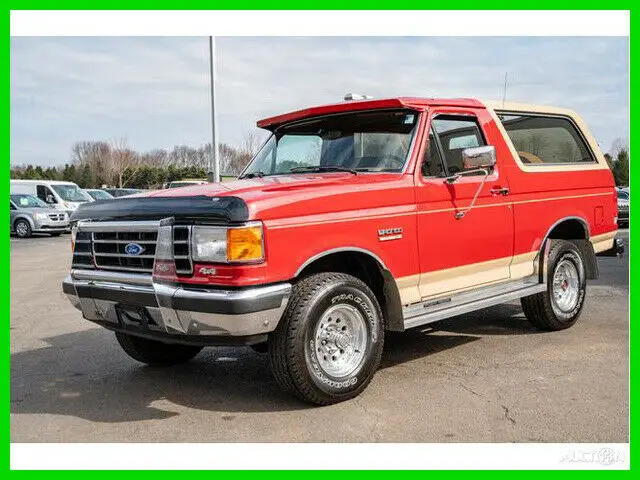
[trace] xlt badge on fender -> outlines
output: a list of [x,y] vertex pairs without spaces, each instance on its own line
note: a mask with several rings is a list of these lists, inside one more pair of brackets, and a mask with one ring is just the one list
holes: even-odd
[[380,241],[386,241],[398,239],[401,239],[403,230],[400,226],[395,228],[381,229],[378,230],[378,236]]

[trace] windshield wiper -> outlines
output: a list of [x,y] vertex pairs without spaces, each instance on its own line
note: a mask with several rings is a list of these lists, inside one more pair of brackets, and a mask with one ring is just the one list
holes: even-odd
[[242,175],[238,177],[239,179],[252,178],[261,178],[266,175],[265,174],[265,173],[261,171],[255,171],[257,172],[252,172]]
[[336,166],[304,166],[300,167],[296,167],[288,170],[293,173],[316,172],[341,171],[353,173],[355,175],[359,174],[356,170],[344,167]]

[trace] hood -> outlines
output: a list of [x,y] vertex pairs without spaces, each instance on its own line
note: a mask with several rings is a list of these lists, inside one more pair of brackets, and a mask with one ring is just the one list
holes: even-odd
[[[71,220],[93,219],[136,218],[157,219],[174,216],[190,219],[205,219],[230,223],[252,220],[264,220],[330,213],[349,210],[359,210],[401,204],[411,204],[413,198],[413,180],[411,175],[380,173],[363,173],[356,175],[346,172],[282,175],[160,190],[133,195],[112,200],[98,201],[81,205],[72,216]],[[380,195],[380,191],[390,189],[399,190],[392,195]]]
[[[243,200],[247,206],[249,219],[263,220],[319,214],[327,214],[349,210],[411,204],[413,200],[413,176],[396,173],[361,173],[357,175],[347,172],[330,172],[324,173],[279,175],[194,186],[157,191],[146,194],[146,198],[203,196],[212,197],[235,197]],[[379,193],[393,188],[395,194],[389,195]]]

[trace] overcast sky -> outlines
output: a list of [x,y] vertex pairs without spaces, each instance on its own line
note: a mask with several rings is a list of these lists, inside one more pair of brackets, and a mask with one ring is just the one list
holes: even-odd
[[[225,37],[217,39],[217,95],[220,142],[239,145],[245,133],[254,130],[257,119],[312,105],[340,101],[346,92],[365,93],[376,97],[405,96],[501,98],[504,73],[508,72],[507,100],[575,108],[584,117],[605,152],[617,137],[628,138],[628,37],[418,37],[405,38],[387,37]],[[69,161],[71,146],[75,141],[127,139],[130,146],[141,151],[182,145],[199,146],[210,141],[208,39],[204,37],[12,37],[11,44],[11,164],[59,165]]]

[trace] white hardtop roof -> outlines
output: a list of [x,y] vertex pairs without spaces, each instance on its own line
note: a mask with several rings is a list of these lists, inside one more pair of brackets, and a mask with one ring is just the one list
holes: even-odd
[[568,109],[544,105],[520,103],[514,102],[488,101],[482,101],[483,104],[489,109],[500,111],[518,112],[527,113],[542,113],[567,116],[573,117],[577,116],[575,111]]
[[49,180],[45,179],[34,180],[28,179],[30,180],[20,179],[11,179],[11,182],[20,183],[26,183],[24,184],[32,183],[65,184],[69,184],[76,185],[74,182],[68,181]]

